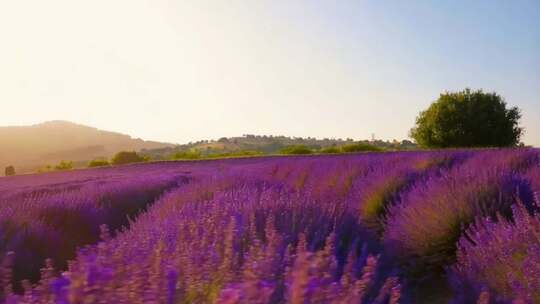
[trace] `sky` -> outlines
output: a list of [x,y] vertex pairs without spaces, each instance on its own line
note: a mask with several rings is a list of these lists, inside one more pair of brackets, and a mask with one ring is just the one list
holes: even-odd
[[425,109],[443,92],[471,88],[497,92],[511,105],[523,109],[522,125],[526,130],[525,143],[540,147],[540,1],[426,1],[379,1],[271,0],[267,1],[145,0],[18,0],[0,2],[0,125],[28,125],[50,120],[67,120],[147,139],[179,143],[247,134],[366,139],[373,134],[379,139],[405,139],[419,112]]

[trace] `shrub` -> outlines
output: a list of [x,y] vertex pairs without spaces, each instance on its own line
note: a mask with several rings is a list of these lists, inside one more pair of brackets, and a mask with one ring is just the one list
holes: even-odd
[[112,158],[111,163],[114,165],[118,165],[134,163],[143,162],[149,160],[133,151],[122,151],[120,152],[119,152]]
[[384,242],[390,252],[403,262],[403,266],[415,274],[421,274],[429,271],[440,272],[444,266],[453,263],[455,259],[456,244],[461,234],[462,230],[472,223],[477,216],[493,216],[498,212],[506,216],[510,216],[510,207],[517,199],[532,205],[533,197],[529,183],[525,178],[502,169],[486,169],[480,155],[478,163],[468,163],[465,168],[459,167],[449,173],[437,178],[431,178],[420,184],[416,185],[407,193],[403,195],[400,204],[390,208],[384,236]]
[[459,147],[491,147],[514,146],[518,144],[523,133],[523,129],[519,127],[519,121],[521,117],[520,110],[516,107],[507,109],[507,105],[503,98],[495,93],[485,93],[481,90],[473,91],[466,89],[464,91],[441,94],[439,98],[426,110],[420,113],[416,121],[415,127],[411,130],[410,135],[420,146],[434,148]]
[[110,164],[107,160],[101,159],[96,159],[91,161],[90,161],[88,165],[89,168],[98,167],[109,166]]
[[304,145],[294,145],[292,146],[288,146],[284,148],[280,151],[282,155],[283,154],[310,154],[314,152],[308,147]]
[[201,158],[201,152],[198,150],[191,150],[189,151],[180,151],[175,153],[172,157],[172,159],[176,160],[189,159],[197,159]]
[[5,169],[5,176],[12,176],[16,174],[14,166],[7,166]]
[[359,208],[359,216],[365,226],[380,232],[384,229],[384,222],[389,208],[400,201],[401,195],[414,185],[419,180],[426,179],[451,167],[454,162],[459,162],[463,156],[458,153],[442,153],[440,154],[412,156],[405,161],[386,162],[377,166],[370,173],[369,177],[362,182],[361,201]]
[[73,169],[73,162],[69,161],[61,161],[59,164],[54,167],[54,169],[60,171],[65,170],[69,170]]
[[260,156],[265,154],[263,153],[258,151],[242,150],[241,151],[229,152],[222,153],[210,154],[205,157],[210,158],[231,158],[235,157],[252,156]]
[[41,167],[36,171],[39,173],[44,173],[48,172],[53,171],[54,167],[50,165],[46,165],[42,167]]
[[[524,206],[518,203],[513,208],[513,222],[499,217],[497,222],[487,218],[476,222],[459,241],[457,256],[457,263],[450,270],[454,277],[454,286],[462,297],[471,298],[484,286],[504,300],[509,301],[513,299],[519,299],[528,303],[540,303],[540,215],[530,215]],[[472,295],[468,295],[463,291],[469,291]]]
[[340,153],[342,152],[340,148],[333,146],[329,147],[327,147],[320,150],[319,152],[325,154],[331,154]]
[[342,151],[347,153],[362,152],[378,152],[382,151],[382,149],[373,145],[365,143],[357,143],[353,144],[347,145],[341,147]]
[[408,172],[399,171],[395,172],[389,172],[389,174],[382,176],[374,176],[373,185],[366,191],[365,196],[359,208],[359,214],[360,218],[366,226],[370,228],[381,229],[380,222],[385,214],[387,208],[389,208],[403,189],[407,187],[412,180],[414,176],[413,172]]

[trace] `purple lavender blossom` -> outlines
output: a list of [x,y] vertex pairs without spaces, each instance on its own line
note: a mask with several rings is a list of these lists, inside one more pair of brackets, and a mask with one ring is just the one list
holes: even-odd
[[[0,179],[0,253],[15,252],[7,257],[0,270],[3,293],[0,300],[9,303],[376,303],[381,304],[414,303],[423,299],[412,297],[417,283],[411,269],[437,274],[442,281],[444,269],[448,269],[453,285],[463,287],[454,294],[456,303],[511,301],[534,302],[539,279],[536,216],[529,215],[534,209],[535,194],[539,191],[538,149],[504,150],[489,150],[409,152],[320,156],[277,157],[187,162],[169,162],[5,178]],[[518,200],[527,206],[512,212],[511,205]],[[466,233],[462,232],[475,221],[479,221]],[[442,302],[449,299],[441,297],[433,301]],[[391,260],[397,257],[401,262],[396,264]],[[57,248],[71,248],[65,253]],[[491,268],[496,274],[485,274]]]
[[457,256],[457,263],[449,270],[455,279],[454,286],[459,287],[462,292],[467,291],[474,296],[476,291],[485,286],[491,291],[498,301],[505,301],[510,302],[515,299],[520,299],[526,303],[538,303],[540,299],[540,218],[537,214],[531,215],[527,209],[521,204],[515,204],[513,208],[513,220],[508,220],[499,216],[496,221],[489,218],[479,220],[463,235],[459,241]]

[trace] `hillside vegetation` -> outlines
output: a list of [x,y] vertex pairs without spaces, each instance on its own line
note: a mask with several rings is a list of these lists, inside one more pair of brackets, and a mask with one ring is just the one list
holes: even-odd
[[[188,159],[202,158],[206,156],[249,155],[278,154],[289,154],[289,150],[295,148],[303,147],[304,153],[297,154],[322,153],[359,152],[363,151],[386,150],[390,151],[403,150],[412,150],[417,148],[417,145],[412,142],[407,140],[397,141],[368,140],[356,141],[349,139],[335,139],[323,138],[325,139],[278,136],[245,135],[240,137],[221,138],[217,140],[203,140],[186,144],[163,148],[142,150],[141,153],[149,157],[154,160],[164,160],[174,158],[174,155],[182,155],[186,157],[177,157],[177,159],[185,158]],[[360,148],[361,144],[365,147],[373,147],[369,149]]]
[[94,128],[63,121],[53,121],[30,126],[0,127],[0,142],[2,146],[0,150],[0,169],[11,165],[15,167],[18,174],[36,170],[41,167],[58,163],[62,161],[72,161],[75,165],[79,163],[86,163],[90,160],[101,157],[110,157],[121,150],[132,151],[139,151],[143,149],[151,149],[171,146],[170,144],[140,140],[120,133],[104,131]]

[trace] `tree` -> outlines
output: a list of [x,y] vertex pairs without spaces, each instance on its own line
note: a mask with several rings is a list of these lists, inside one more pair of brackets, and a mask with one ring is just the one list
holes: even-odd
[[415,139],[418,144],[424,147],[435,148],[462,147],[498,147],[517,146],[524,131],[518,124],[521,117],[520,109],[516,107],[508,108],[506,103],[502,97],[495,93],[485,93],[481,90],[472,91],[468,89],[458,92],[448,92],[441,94],[439,98],[417,117],[415,128],[411,129],[410,136]]
[[335,146],[329,146],[331,147],[326,147],[320,150],[319,152],[325,154],[332,154],[339,153],[341,152],[340,148],[339,148]]
[[12,176],[16,174],[14,166],[10,166],[12,165],[5,167],[5,176]]
[[346,145],[341,148],[343,152],[347,153],[362,152],[378,152],[382,151],[382,149],[376,146],[366,143],[358,142],[358,143]]
[[67,161],[62,161],[57,165],[55,166],[55,170],[61,171],[64,170],[69,170],[73,169],[73,162]]
[[172,157],[172,159],[176,160],[189,159],[198,159],[202,156],[200,151],[198,150],[189,150],[187,151],[179,151],[175,153]]
[[111,164],[105,159],[95,159],[91,161],[90,161],[88,165],[89,168],[98,167],[108,166]]
[[291,145],[293,146],[288,146],[283,148],[280,152],[282,153],[280,154],[311,154],[313,151],[308,147],[304,145]]
[[53,166],[49,165],[44,165],[46,166],[41,167],[36,171],[39,173],[44,173],[52,171],[54,169]]
[[112,158],[111,163],[114,165],[119,165],[133,163],[143,162],[147,160],[148,159],[142,156],[133,151],[122,151],[120,152],[119,152]]

